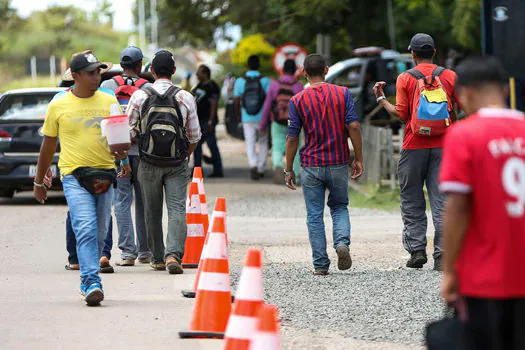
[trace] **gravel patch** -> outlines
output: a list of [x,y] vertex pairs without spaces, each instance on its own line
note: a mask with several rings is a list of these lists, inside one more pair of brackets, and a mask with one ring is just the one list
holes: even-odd
[[[264,266],[264,279],[265,301],[279,306],[283,327],[288,335],[295,329],[315,331],[324,330],[344,337],[375,342],[386,342],[411,345],[422,345],[425,325],[430,321],[437,319],[442,315],[443,307],[439,294],[440,274],[430,269],[431,266],[421,270],[409,270],[404,268],[384,269],[370,268],[365,266],[354,268],[349,272],[340,272],[332,267],[330,276],[312,276],[310,264],[269,263]],[[233,266],[232,271],[232,282],[236,286],[241,266]]]
[[[228,201],[228,212],[236,216],[251,216],[256,215],[263,218],[306,218],[306,209],[301,189],[296,192],[289,191],[282,193],[268,193],[262,192],[252,196],[247,196]],[[400,216],[399,212],[393,212],[370,209],[362,208],[355,208],[350,204],[349,208],[351,216],[383,215],[395,215]],[[325,216],[329,216],[329,209],[327,205],[325,208]]]

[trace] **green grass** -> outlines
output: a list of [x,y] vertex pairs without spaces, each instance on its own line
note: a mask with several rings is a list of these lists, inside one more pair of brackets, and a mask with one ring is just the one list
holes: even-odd
[[57,87],[61,77],[57,74],[57,78],[54,80],[47,76],[39,76],[34,82],[30,77],[26,77],[19,79],[14,80],[10,82],[6,85],[0,87],[0,94],[8,90],[27,88],[53,87]]
[[400,209],[399,187],[393,190],[389,187],[369,186],[364,186],[362,187],[364,194],[353,189],[349,189],[349,194],[350,206],[353,207],[373,209],[389,211],[396,211]]

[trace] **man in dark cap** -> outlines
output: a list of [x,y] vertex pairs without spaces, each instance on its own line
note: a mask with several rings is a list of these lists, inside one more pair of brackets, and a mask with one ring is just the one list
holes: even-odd
[[[121,110],[115,97],[99,90],[102,69],[107,69],[108,65],[99,61],[90,50],[72,56],[70,68],[75,84],[72,90],[57,97],[49,104],[42,131],[44,137],[40,153],[36,175],[34,181],[34,193],[36,200],[43,204],[47,198],[47,190],[44,180],[53,158],[59,137],[61,149],[59,163],[64,192],[71,215],[71,220],[77,243],[77,250],[80,266],[81,285],[80,290],[89,306],[99,305],[104,297],[99,271],[99,260],[110,221],[113,192],[113,185],[116,181],[115,158],[122,159],[123,164],[127,163],[127,151],[111,153],[107,143],[101,132],[100,123],[103,117],[110,115],[112,110],[117,112]],[[128,176],[130,169],[129,165],[123,165],[123,172],[118,176]]]
[[[436,53],[434,40],[429,34],[419,33],[412,38],[408,49],[411,53],[416,67],[400,75],[397,80],[396,105],[391,104],[386,98],[384,92],[385,82],[375,83],[374,90],[377,100],[392,116],[399,118],[406,123],[403,145],[398,167],[398,172],[400,185],[401,211],[404,224],[403,235],[404,248],[412,255],[405,265],[410,268],[422,268],[427,261],[426,247],[427,241],[426,237],[427,229],[426,202],[423,187],[426,183],[435,230],[434,243],[434,270],[441,270],[441,248],[442,214],[446,197],[438,189],[438,179],[442,153],[442,148],[445,130],[455,118],[454,105],[457,101],[454,87],[457,75],[452,71],[433,64],[433,59]],[[442,120],[443,125],[439,125],[439,116],[423,116],[421,106],[430,105],[435,102],[433,98],[422,100],[423,96],[427,96],[425,90],[433,90],[443,92],[439,97],[446,106],[444,112],[446,118]],[[413,121],[434,119],[436,127],[421,127]]]
[[[137,257],[140,263],[149,263],[151,259],[151,253],[148,247],[144,215],[144,208],[140,186],[137,175],[139,163],[138,143],[133,142],[129,152],[129,160],[133,171],[130,177],[119,178],[117,188],[115,192],[115,214],[118,230],[118,245],[121,252],[121,259],[116,265],[123,266],[133,266]],[[107,80],[102,83],[100,87],[109,89],[114,92],[122,107],[125,110],[133,93],[139,89],[143,89],[152,85],[146,80],[138,76],[142,70],[143,54],[139,47],[129,46],[122,50],[120,57],[120,64],[123,70],[123,74]],[[131,212],[133,197],[135,198],[135,220],[136,230],[134,230]]]
[[[186,219],[186,205],[187,187],[189,176],[188,159],[196,148],[201,137],[201,132],[195,99],[192,94],[173,85],[171,79],[176,70],[175,61],[172,53],[166,50],[159,50],[152,59],[151,72],[155,79],[153,86],[135,92],[131,98],[126,112],[130,119],[132,138],[138,137],[135,129],[139,128],[139,148],[140,160],[138,175],[142,190],[145,212],[146,231],[152,255],[151,267],[156,270],[168,270],[170,274],[183,274],[181,263],[184,251],[187,232]],[[168,229],[165,247],[162,223],[164,195],[168,211]]]

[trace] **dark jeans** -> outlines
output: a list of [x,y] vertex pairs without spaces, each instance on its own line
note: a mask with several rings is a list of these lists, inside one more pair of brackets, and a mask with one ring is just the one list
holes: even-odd
[[207,132],[206,127],[201,125],[201,129],[204,130],[202,137],[197,147],[194,152],[194,165],[200,167],[202,166],[202,153],[203,155],[202,146],[205,141],[210,150],[213,164],[213,174],[219,174],[223,173],[222,160],[220,152],[218,147],[215,128],[213,128]]
[[[163,262],[168,256],[174,256],[177,261],[181,262],[184,252],[187,233],[186,216],[186,203],[188,183],[190,178],[189,168],[187,162],[175,167],[158,167],[141,160],[139,166],[138,176],[142,192],[145,211],[145,219],[148,242],[153,255],[152,263],[158,263]],[[168,231],[166,237],[166,245],[164,244],[163,223],[163,209],[164,197],[165,195],[168,214]]]
[[445,195],[440,192],[438,186],[438,182],[442,153],[442,148],[435,148],[431,149],[409,150],[402,150],[400,157],[398,168],[398,172],[400,188],[401,212],[404,225],[403,234],[403,243],[406,250],[410,253],[422,250],[426,250],[427,240],[426,236],[427,232],[427,226],[426,203],[423,187],[426,186],[430,203],[433,221],[435,229],[434,242],[434,259],[440,258],[442,252],[441,245],[442,219],[445,201]]
[[488,299],[466,298],[466,303],[468,315],[468,321],[466,326],[467,338],[470,350],[521,350],[525,349],[525,298],[515,299]]
[[326,191],[328,190],[328,204],[333,223],[333,234],[334,248],[344,245],[348,247],[350,244],[350,234],[351,228],[348,209],[349,202],[348,195],[348,173],[349,169],[348,165],[335,165],[337,166],[317,167],[307,167],[303,168],[301,180],[307,212],[307,224],[312,251],[314,268],[320,270],[328,270],[330,265],[330,260],[327,254],[326,248],[327,244],[324,221],[324,212],[326,197]]
[[[70,212],[68,211],[67,215],[66,224],[66,248],[69,254],[68,257],[68,262],[71,264],[79,264],[77,253],[77,244],[74,231],[73,230],[71,222]],[[109,224],[108,232],[106,237],[104,241],[104,247],[102,252],[102,256],[105,256],[109,259],[111,259],[111,251],[113,243],[112,234],[112,217]]]

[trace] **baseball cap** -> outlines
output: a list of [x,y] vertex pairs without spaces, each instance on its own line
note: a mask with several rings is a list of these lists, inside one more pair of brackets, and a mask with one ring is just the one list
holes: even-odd
[[423,33],[416,33],[412,38],[409,45],[408,50],[410,51],[414,50],[415,51],[419,51],[424,50],[428,51],[433,50],[435,49],[435,45],[434,40],[430,35]]
[[175,67],[175,60],[173,55],[170,51],[166,50],[160,50],[155,53],[153,58],[151,66],[157,74],[171,74],[171,73]]
[[93,71],[100,68],[103,69],[108,69],[109,65],[105,63],[99,61],[97,57],[93,53],[89,52],[86,52],[73,56],[70,62],[70,66],[71,72],[86,71],[92,72]]
[[120,58],[120,64],[133,63],[135,63],[141,61],[144,57],[142,52],[140,48],[133,46],[129,46],[125,48],[121,51]]

